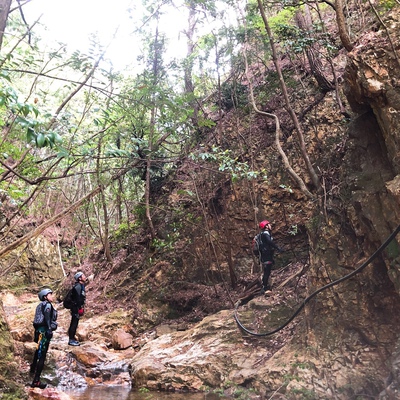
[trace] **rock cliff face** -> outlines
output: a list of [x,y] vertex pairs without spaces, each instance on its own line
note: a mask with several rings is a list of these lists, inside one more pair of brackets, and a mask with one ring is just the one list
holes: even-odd
[[[345,90],[352,108],[356,115],[349,127],[346,154],[341,171],[341,180],[344,184],[340,192],[342,209],[340,214],[329,214],[329,221],[308,230],[311,240],[312,272],[310,276],[310,290],[346,274],[365,261],[400,223],[400,179],[399,175],[400,101],[400,13],[398,9],[389,15],[380,29],[365,36],[348,56],[345,78]],[[370,362],[364,372],[370,371],[371,383],[379,375],[382,382],[390,376],[391,386],[387,388],[387,393],[382,393],[382,398],[391,398],[399,383],[397,369],[391,370],[389,363],[398,361],[399,316],[397,311],[400,304],[399,236],[383,253],[359,275],[337,286],[334,290],[325,292],[321,297],[321,301],[312,305],[308,311],[310,332],[309,337],[314,343],[325,348],[348,348],[353,346],[361,352],[368,347]]]
[[[383,25],[361,39],[352,52],[346,55],[346,68],[343,76],[345,91],[354,113],[342,137],[340,131],[343,124],[329,109],[334,103],[328,95],[314,111],[322,125],[310,126],[310,133],[315,128],[322,143],[321,159],[333,150],[329,147],[337,131],[336,152],[344,151],[330,178],[338,185],[332,186],[326,202],[319,210],[296,191],[283,191],[268,182],[253,193],[245,184],[240,187],[221,186],[209,199],[211,236],[224,232],[219,243],[232,258],[238,268],[250,269],[243,246],[254,218],[274,216],[276,231],[283,231],[285,216],[301,231],[306,229],[310,247],[310,268],[307,274],[307,287],[310,294],[319,288],[352,272],[368,258],[400,223],[399,151],[400,75],[400,13],[398,9],[386,15]],[[298,325],[292,341],[273,355],[267,353],[274,340],[263,342],[246,337],[242,340],[233,333],[228,317],[221,314],[216,318],[224,320],[222,326],[208,319],[203,321],[203,327],[210,323],[219,333],[211,338],[205,333],[198,335],[199,325],[189,332],[160,338],[144,347],[132,361],[133,383],[154,388],[199,388],[204,384],[214,387],[229,384],[243,388],[255,388],[268,399],[279,391],[289,398],[339,399],[360,398],[396,399],[399,395],[399,376],[398,369],[400,285],[399,236],[378,257],[359,274],[321,293],[306,306],[304,324]],[[261,161],[268,163],[269,172],[282,177],[283,173],[267,139],[270,128],[267,123],[252,128],[264,130],[263,150],[253,162]],[[222,141],[230,139],[231,130],[225,125]],[[252,309],[266,305],[255,300],[246,307]],[[187,191],[195,191],[192,181],[187,180]],[[198,237],[197,250],[206,248]],[[255,204],[254,215],[244,212]],[[290,152],[291,137],[286,140],[286,149]],[[213,177],[200,187],[205,191]],[[179,197],[171,194],[170,199],[177,204]],[[240,125],[243,130],[247,120],[242,117]]]
[[[0,268],[6,279],[2,279],[0,283],[0,288],[12,288],[33,285],[39,288],[47,282],[59,282],[64,276],[60,259],[56,246],[47,239],[44,234],[30,241],[28,248],[24,252],[19,249],[13,251],[1,259],[0,264]],[[11,241],[11,237],[7,238]]]

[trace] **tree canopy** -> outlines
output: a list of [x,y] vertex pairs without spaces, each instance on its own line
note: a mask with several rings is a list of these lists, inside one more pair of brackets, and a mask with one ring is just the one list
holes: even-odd
[[[0,122],[2,127],[0,188],[2,213],[0,254],[4,254],[22,242],[7,243],[7,234],[23,215],[47,224],[50,220],[54,225],[68,212],[74,211],[73,218],[76,229],[90,239],[101,243],[107,258],[111,259],[108,240],[110,233],[124,224],[131,225],[142,215],[153,239],[158,235],[152,222],[155,195],[178,162],[189,155],[211,129],[218,129],[218,121],[232,108],[252,108],[256,113],[262,100],[262,75],[274,64],[277,75],[276,81],[295,129],[303,167],[294,171],[280,143],[282,136],[277,115],[262,114],[276,121],[275,142],[294,184],[311,197],[321,190],[319,174],[315,167],[317,161],[310,158],[301,123],[286,90],[287,84],[279,59],[287,56],[292,62],[296,60],[313,74],[321,92],[337,91],[337,78],[331,57],[343,47],[349,51],[371,10],[359,10],[356,3],[299,1],[266,2],[252,0],[247,3],[224,1],[193,0],[185,2],[175,1],[142,1],[141,26],[132,26],[134,45],[141,49],[134,71],[116,71],[107,57],[107,46],[94,37],[87,54],[69,49],[64,43],[49,49],[35,32],[38,22],[27,21],[24,15],[24,4],[18,1],[15,5],[3,0],[1,5],[0,108]],[[263,179],[262,171],[250,168],[225,146],[201,153],[202,160],[212,160],[215,169],[226,173],[232,179]],[[162,25],[171,10],[178,10],[187,25],[182,34],[186,42],[186,55],[182,58],[171,57],[171,49]],[[327,12],[335,13],[340,41],[328,33],[322,15]],[[394,5],[386,2],[379,4],[378,12]],[[338,108],[345,115],[345,110],[337,93]],[[313,186],[310,190],[303,183],[309,179]],[[199,156],[197,151],[192,154],[193,161]],[[33,231],[39,234],[42,228]]]

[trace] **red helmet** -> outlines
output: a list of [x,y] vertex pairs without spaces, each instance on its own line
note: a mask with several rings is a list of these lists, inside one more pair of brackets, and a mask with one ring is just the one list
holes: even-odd
[[267,220],[264,220],[259,223],[259,227],[260,229],[264,229],[266,226],[270,224],[271,223]]

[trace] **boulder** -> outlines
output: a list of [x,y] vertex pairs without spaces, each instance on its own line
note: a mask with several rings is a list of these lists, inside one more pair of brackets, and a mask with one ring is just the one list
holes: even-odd
[[132,346],[133,338],[134,337],[130,334],[121,329],[119,329],[113,334],[112,339],[112,345],[113,349],[118,350],[123,350],[128,348]]

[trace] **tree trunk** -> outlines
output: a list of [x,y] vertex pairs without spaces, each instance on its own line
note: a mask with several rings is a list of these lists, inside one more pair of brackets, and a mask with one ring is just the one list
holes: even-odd
[[[101,168],[100,163],[102,152],[102,143],[103,139],[101,134],[99,137],[98,145],[97,166],[96,176],[97,178],[97,184],[102,188],[100,192],[100,197],[103,211],[104,225],[104,230],[102,240],[104,254],[108,262],[112,262],[109,237],[109,219],[110,221],[104,189],[101,185],[101,179],[100,172]],[[107,109],[109,107],[110,97],[108,97],[106,104]],[[111,94],[113,91],[113,82],[111,79]],[[103,128],[104,132],[107,129],[104,122]],[[99,226],[101,229],[101,222],[99,219]],[[100,232],[102,231],[100,228]]]
[[227,246],[227,262],[228,262],[230,278],[231,282],[231,286],[232,288],[236,288],[237,284],[237,278],[234,267],[233,263],[232,254],[232,245],[230,241],[228,241]]
[[347,31],[347,28],[345,16],[343,10],[343,4],[342,0],[336,0],[335,4],[336,12],[336,19],[340,38],[343,45],[347,51],[351,51],[354,47],[350,40],[350,38]]
[[199,106],[194,96],[194,85],[192,77],[193,61],[193,55],[195,46],[194,43],[194,37],[195,29],[197,21],[196,16],[196,11],[195,4],[191,2],[187,6],[189,9],[188,28],[185,32],[187,39],[187,49],[186,60],[184,70],[185,93],[189,98],[190,107],[193,107],[193,115],[191,119],[194,126],[198,128],[198,120]]
[[[309,64],[311,72],[316,80],[319,86],[323,92],[327,92],[335,89],[335,85],[325,76],[323,65],[321,61],[321,53],[317,47],[317,45],[314,41],[314,43],[306,47],[305,51]],[[296,11],[296,22],[300,30],[304,36],[310,36],[312,32],[310,32],[312,24],[311,17],[305,18],[301,10]],[[309,12],[307,4],[304,5],[305,10]]]
[[[116,195],[116,199],[117,217],[116,224],[119,225],[120,225],[123,219],[123,215],[122,206],[123,202],[122,199],[123,187],[121,179],[118,179],[117,182],[117,187],[118,187]],[[127,220],[129,226],[129,217],[127,214]]]
[[12,0],[0,0],[0,51],[1,49],[4,35],[6,27],[8,17]]
[[[152,221],[150,204],[151,180],[151,171],[152,163],[151,159],[153,152],[153,143],[156,127],[156,99],[153,93],[152,107],[150,113],[150,120],[149,135],[148,144],[149,152],[147,156],[146,163],[145,186],[145,200],[146,216],[151,232],[151,236],[153,239],[156,235],[155,229]],[[159,55],[158,30],[158,25],[156,31],[154,42],[154,49],[152,70],[153,76],[153,89],[155,89],[157,85],[158,81],[159,68],[158,59]]]
[[310,160],[307,152],[303,133],[296,115],[293,110],[290,104],[288,92],[278,60],[276,48],[275,44],[266,14],[262,4],[262,0],[257,0],[259,9],[264,23],[265,28],[267,32],[272,52],[273,60],[279,79],[282,92],[285,100],[286,106],[293,122],[295,126],[295,130],[298,138],[300,150],[303,158],[305,162],[308,173],[315,188],[319,191],[321,190],[321,187],[318,176],[315,171]]

